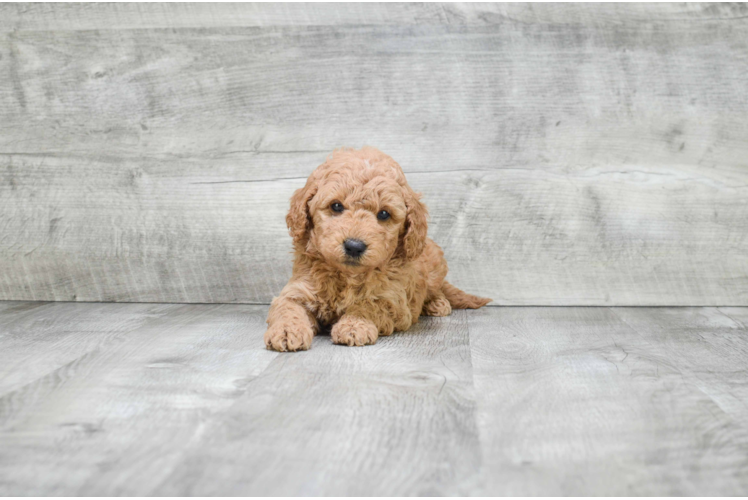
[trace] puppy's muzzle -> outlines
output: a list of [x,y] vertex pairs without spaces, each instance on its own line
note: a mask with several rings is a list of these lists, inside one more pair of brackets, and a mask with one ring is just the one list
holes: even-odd
[[366,251],[367,247],[366,243],[362,241],[355,239],[346,239],[343,244],[346,255],[353,258],[358,258]]

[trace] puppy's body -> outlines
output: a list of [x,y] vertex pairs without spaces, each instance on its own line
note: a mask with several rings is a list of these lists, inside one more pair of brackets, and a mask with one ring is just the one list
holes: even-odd
[[455,308],[478,308],[491,301],[464,293],[444,280],[448,268],[440,247],[427,237],[427,210],[409,186],[399,165],[388,156],[373,148],[358,150],[337,150],[313,172],[305,186],[294,193],[287,219],[289,230],[294,239],[295,259],[292,278],[278,297],[273,300],[267,320],[269,327],[265,337],[266,347],[282,351],[308,349],[319,325],[332,325],[331,335],[334,342],[349,345],[373,344],[379,336],[406,330],[418,320],[419,315],[446,316]]

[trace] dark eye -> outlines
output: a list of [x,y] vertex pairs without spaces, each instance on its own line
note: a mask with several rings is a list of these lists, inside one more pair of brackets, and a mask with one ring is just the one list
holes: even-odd
[[382,210],[377,213],[377,218],[381,221],[385,221],[389,219],[390,218],[390,214],[386,210]]
[[344,208],[342,204],[338,202],[333,202],[330,207],[333,212],[335,212],[339,213],[344,211]]

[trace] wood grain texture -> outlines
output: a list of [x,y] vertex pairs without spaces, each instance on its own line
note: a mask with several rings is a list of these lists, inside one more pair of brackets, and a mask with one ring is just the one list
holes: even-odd
[[[480,470],[480,449],[475,424],[466,312],[442,319],[426,319],[409,333],[381,339],[371,348],[355,349],[332,345],[329,336],[316,337],[312,351],[288,357],[265,350],[262,337],[266,307],[214,305],[173,305],[61,304],[38,311],[34,319],[43,326],[34,331],[23,354],[31,355],[41,341],[74,324],[70,317],[76,312],[86,330],[72,333],[82,343],[96,343],[99,347],[11,393],[0,396],[0,494],[142,495],[147,494],[280,494],[447,494],[472,492]],[[19,310],[0,313],[14,329],[25,328],[30,319]],[[129,317],[140,328],[123,328],[120,318]],[[107,310],[112,322],[101,322],[101,310]],[[72,352],[71,342],[56,349]],[[0,348],[9,341],[0,336]]]
[[748,412],[748,346],[746,342],[748,334],[748,308],[732,308],[672,310],[665,310],[655,316],[634,308],[615,309],[616,314],[632,328],[644,336],[664,346],[681,360],[683,377],[710,396],[719,406],[721,410],[730,415],[737,421],[745,423],[745,416]]
[[394,3],[327,3],[296,5],[288,3],[260,3],[214,4],[209,3],[97,4],[3,3],[0,7],[0,31],[80,30],[158,28],[183,28],[297,25],[416,25],[445,24],[462,25],[516,23],[533,23],[552,24],[573,23],[607,25],[619,25],[632,22],[717,21],[739,20],[748,14],[748,8],[744,3],[632,4],[611,3],[602,5],[533,3],[462,3],[458,4]]
[[412,185],[423,192],[432,214],[431,236],[446,249],[453,283],[508,305],[748,305],[748,102],[744,92],[748,74],[748,21],[739,5],[694,4],[606,5],[365,4],[361,6],[264,4],[211,6],[199,4],[3,4],[0,37],[0,299],[107,301],[268,303],[288,278],[290,242],[282,223],[290,194],[333,147],[374,144],[402,163]]
[[[748,300],[748,232],[744,227],[748,213],[748,188],[733,188],[730,176],[701,176],[697,170],[662,170],[659,175],[613,169],[597,168],[580,171],[562,169],[539,171],[532,169],[468,170],[460,172],[410,172],[410,183],[423,194],[431,212],[430,234],[444,249],[451,269],[449,279],[466,290],[494,298],[498,304],[568,303],[677,304],[740,304]],[[222,302],[268,302],[282,287],[290,275],[290,243],[284,219],[288,196],[304,182],[303,178],[262,182],[205,181],[199,173],[137,170],[141,175],[130,184],[127,173],[102,177],[85,168],[78,177],[52,163],[44,168],[27,170],[55,185],[61,205],[40,210],[34,201],[37,181],[14,181],[18,193],[26,192],[23,203],[6,203],[5,259],[0,264],[1,290],[6,298],[17,295],[34,300]]]
[[[169,473],[210,416],[232,405],[238,394],[277,356],[262,345],[266,307],[236,306],[227,311],[223,305],[69,304],[39,307],[34,314],[12,309],[1,312],[0,341],[2,356],[27,363],[3,364],[3,382],[9,376],[16,384],[0,394],[0,494],[51,495],[105,491],[112,495],[137,491],[152,491]],[[45,361],[47,370],[37,369]]]
[[316,336],[311,351],[283,355],[264,350],[262,337],[267,306],[234,305],[101,304],[0,302],[0,495],[453,495],[744,495],[748,493],[748,373],[748,308],[554,308],[508,307],[456,312],[449,318],[425,318],[411,332],[378,339],[377,345],[358,348],[335,346],[327,335]]
[[0,321],[0,340],[2,347],[0,354],[0,396],[18,390],[98,349],[103,345],[114,341],[125,332],[141,327],[145,321],[157,315],[158,308],[151,305],[134,304],[130,307],[114,311],[104,305],[92,305],[85,309],[85,315],[81,318],[81,311],[66,304],[48,304],[37,302],[15,303],[13,307],[3,311]]
[[465,495],[474,491],[480,479],[480,449],[475,417],[466,311],[460,311],[448,318],[425,318],[409,332],[380,338],[370,350],[333,345],[328,336],[316,337],[312,350],[297,356],[278,356],[241,400],[208,427],[167,481],[157,491],[158,495],[265,495],[402,496]]
[[[714,391],[725,388],[723,374],[734,373],[733,382],[745,384],[748,332],[731,323],[732,341],[739,350],[719,366],[702,357],[701,336],[706,335],[717,345],[728,320],[714,309],[629,309],[619,316],[618,309],[590,308],[505,308],[478,311],[470,317],[471,346],[476,394],[480,394],[478,418],[484,452],[485,494],[575,496],[745,495],[748,490],[748,429],[745,424],[747,407],[726,409]],[[639,320],[633,329],[629,324],[629,314]],[[695,384],[694,374],[700,374],[700,382]]]

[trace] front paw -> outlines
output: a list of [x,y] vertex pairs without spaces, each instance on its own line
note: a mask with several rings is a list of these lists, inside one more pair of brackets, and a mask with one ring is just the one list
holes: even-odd
[[288,351],[308,350],[311,346],[314,333],[313,329],[309,325],[290,322],[277,323],[270,326],[263,337],[267,348],[281,352]]
[[352,346],[361,346],[376,343],[378,336],[378,329],[372,322],[364,319],[351,316],[343,316],[333,327],[331,331],[331,336],[334,343]]

